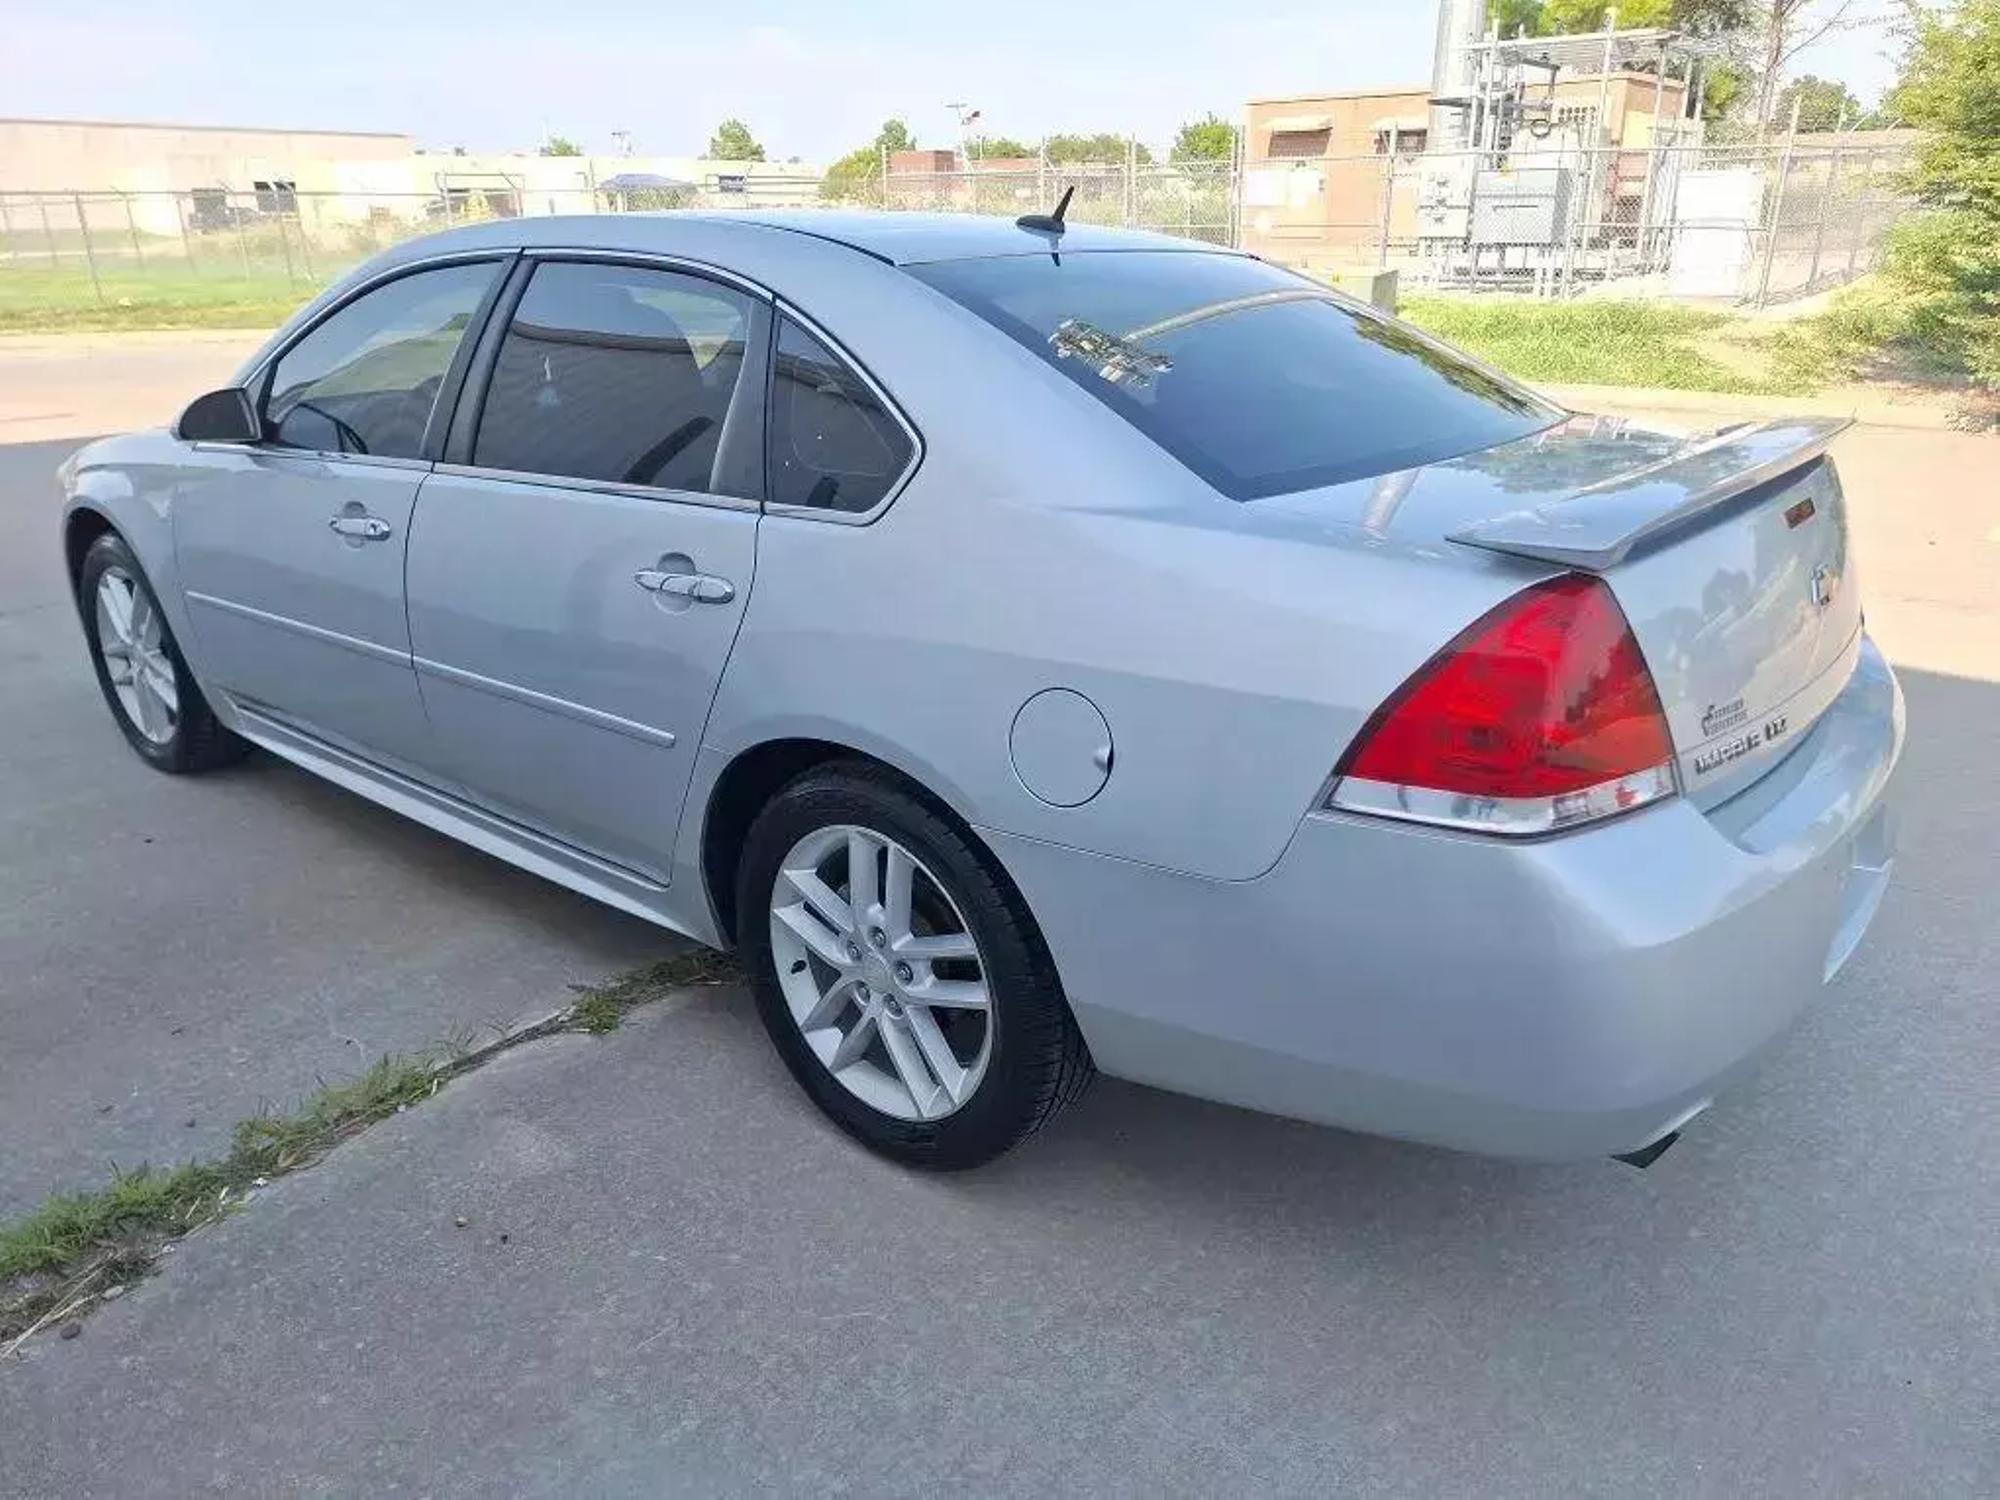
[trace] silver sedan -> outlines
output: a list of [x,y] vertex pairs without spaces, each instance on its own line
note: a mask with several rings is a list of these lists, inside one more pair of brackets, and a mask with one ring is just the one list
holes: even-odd
[[171,773],[213,768],[255,745],[502,858],[704,943],[740,950],[773,1042],[811,1099],[869,1147],[921,1166],[967,1167],[1013,1146],[1103,1072],[1260,1109],[1495,1154],[1651,1157],[1755,1060],[1846,961],[1878,906],[1893,858],[1885,794],[1904,736],[1898,685],[1863,631],[1828,423],[1776,422],[1681,439],[1567,413],[1407,326],[1250,256],[1059,221],[820,213],[543,218],[476,225],[390,250],[317,299],[172,428],[99,441],[67,462],[61,531],[90,654],[113,717],[139,756]]

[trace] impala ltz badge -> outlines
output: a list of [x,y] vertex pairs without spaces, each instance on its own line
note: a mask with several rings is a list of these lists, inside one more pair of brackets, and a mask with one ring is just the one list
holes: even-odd
[[1769,720],[1760,727],[1698,752],[1694,760],[1694,771],[1697,776],[1705,775],[1783,737],[1789,731],[1788,716],[1779,715]]

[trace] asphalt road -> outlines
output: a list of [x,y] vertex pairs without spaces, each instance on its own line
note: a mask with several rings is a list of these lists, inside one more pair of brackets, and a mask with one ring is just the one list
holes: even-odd
[[[1913,731],[1901,783],[1903,861],[1868,944],[1783,1049],[1652,1169],[1504,1164],[1324,1131],[1111,1084],[1003,1164],[964,1178],[915,1177],[869,1158],[822,1125],[781,1072],[738,993],[717,990],[644,1013],[610,1038],[569,1037],[518,1051],[264,1193],[66,1341],[40,1339],[0,1374],[0,1494],[932,1492],[1991,1494],[2000,1490],[2000,940],[1992,887],[2000,861],[2000,590],[2000,443],[1967,437],[1861,432],[1843,441],[1872,623],[1903,667]],[[51,559],[43,479],[56,449],[0,448],[0,1210],[216,1129],[251,1103],[466,1020],[540,1009],[564,984],[661,951],[656,936],[262,760],[215,779],[170,781],[138,766],[103,719]]]

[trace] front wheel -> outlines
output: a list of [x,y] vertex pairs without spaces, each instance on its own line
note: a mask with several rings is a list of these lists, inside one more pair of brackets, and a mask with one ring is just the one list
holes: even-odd
[[870,1148],[913,1165],[952,1170],[983,1164],[1019,1143],[1076,1096],[1090,1076],[1089,1059],[1040,936],[1020,897],[989,857],[891,774],[864,763],[841,763],[811,770],[781,789],[750,829],[740,872],[737,908],[739,943],[766,1028],[794,1076],[827,1115]]
[[78,603],[98,682],[115,721],[135,751],[154,768],[173,773],[206,770],[238,760],[248,745],[219,722],[193,679],[147,579],[126,542],[113,532],[97,538],[85,555],[78,579]]

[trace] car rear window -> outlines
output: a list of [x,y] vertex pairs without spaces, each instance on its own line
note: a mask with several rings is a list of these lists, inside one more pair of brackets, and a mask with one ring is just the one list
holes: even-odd
[[983,258],[914,265],[912,273],[1016,340],[1128,421],[1220,491],[1238,501],[1351,480],[1447,459],[1509,441],[1549,426],[1563,414],[1530,392],[1415,330],[1295,274],[1243,256],[1141,251]]

